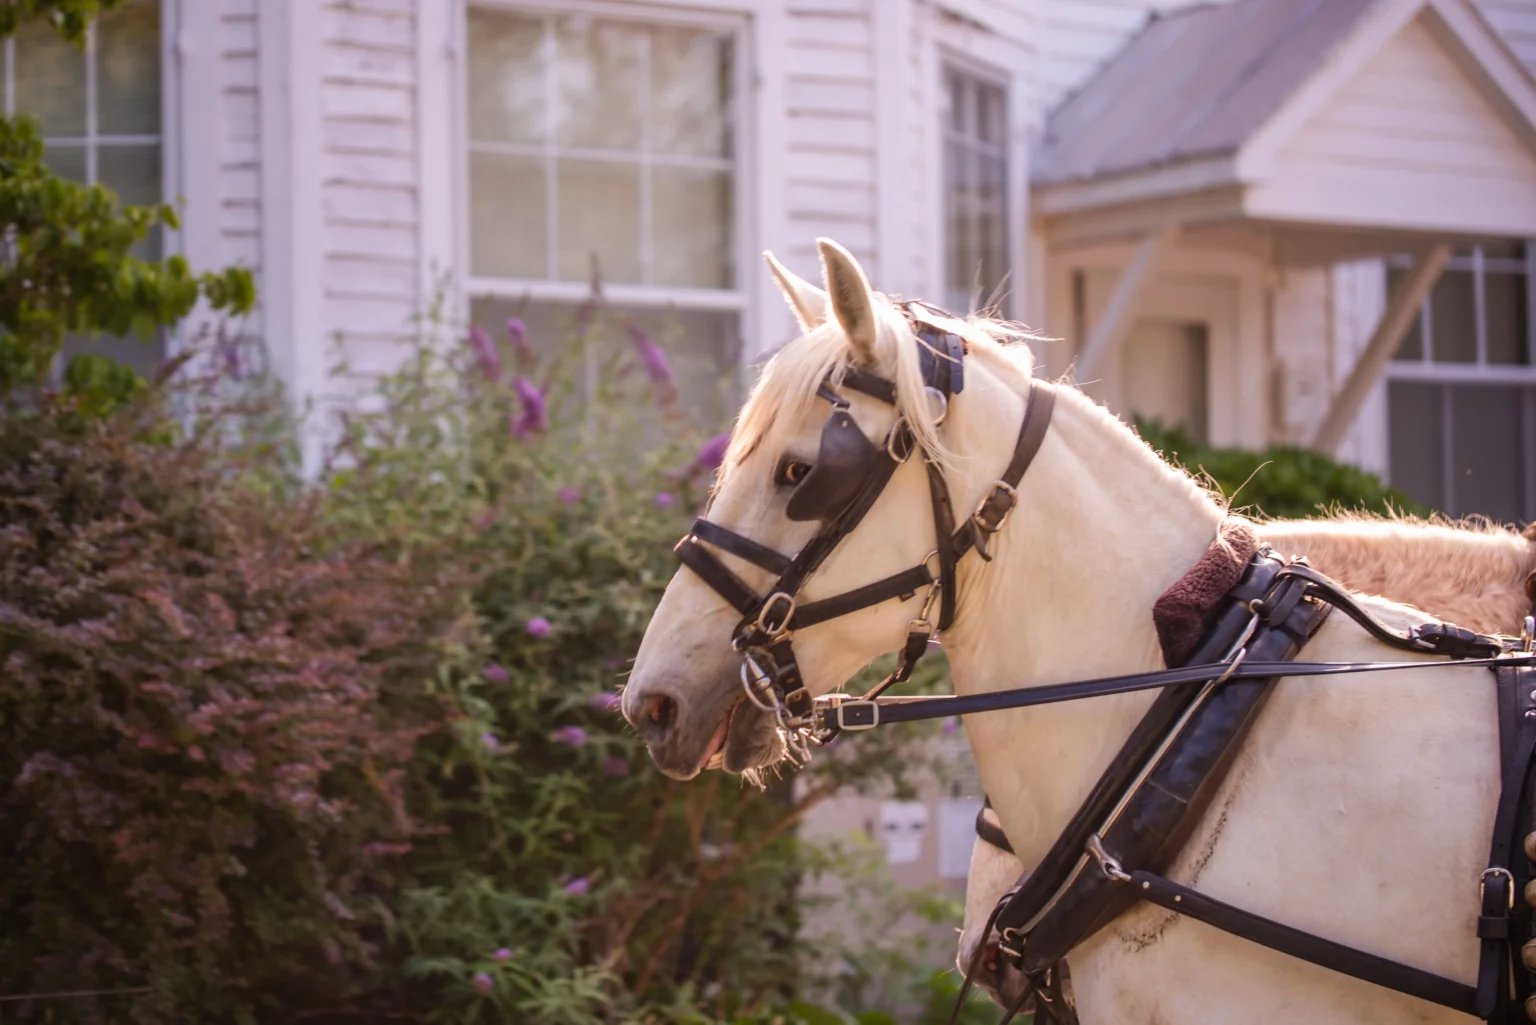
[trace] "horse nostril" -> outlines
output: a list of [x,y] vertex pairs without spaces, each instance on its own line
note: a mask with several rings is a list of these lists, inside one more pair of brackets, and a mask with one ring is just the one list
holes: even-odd
[[663,732],[670,730],[677,716],[677,704],[673,699],[665,695],[656,695],[645,702],[644,711],[645,718],[655,725]]

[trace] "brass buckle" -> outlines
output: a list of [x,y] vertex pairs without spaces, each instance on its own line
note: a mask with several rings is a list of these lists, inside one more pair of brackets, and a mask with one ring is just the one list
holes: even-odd
[[[789,624],[796,609],[796,598],[784,592],[775,592],[765,600],[753,624],[755,629],[774,641],[789,634]],[[787,604],[787,608],[776,626],[770,626],[767,620],[770,611],[779,600]]]
[[[878,703],[874,700],[852,699],[838,702],[834,705],[835,721],[840,730],[851,732],[869,730],[878,726],[880,722],[880,712]],[[850,717],[850,711],[855,713]]]
[[[998,480],[993,482],[987,494],[981,499],[972,515],[972,519],[978,528],[989,534],[994,534],[1004,526],[1017,502],[1017,490],[1005,481]],[[995,524],[988,523],[982,517],[992,500],[1000,493],[1006,496],[1007,503]]]

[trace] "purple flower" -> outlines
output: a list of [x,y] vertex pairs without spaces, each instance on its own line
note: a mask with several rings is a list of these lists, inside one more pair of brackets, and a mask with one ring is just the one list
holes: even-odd
[[943,721],[942,732],[947,735],[953,734],[959,730],[961,725],[960,720],[954,716]]
[[511,318],[507,321],[506,328],[510,344],[520,363],[527,365],[534,363],[536,358],[531,346],[527,343],[526,326],[522,320],[517,318]]
[[676,398],[675,379],[665,352],[640,328],[631,325],[630,332],[632,341],[639,355],[643,368],[654,384],[661,388],[669,398]]
[[555,742],[578,748],[587,742],[587,735],[585,730],[578,726],[570,725],[559,728],[552,734],[552,738]]
[[567,486],[562,488],[557,492],[557,496],[560,501],[566,504],[573,504],[581,500],[581,492],[576,488]]
[[486,731],[481,734],[481,740],[484,746],[488,749],[494,751],[499,749],[499,740],[493,732]]
[[484,667],[481,674],[484,679],[489,682],[498,685],[507,683],[509,679],[508,671],[503,667],[498,664],[493,663]]
[[488,973],[480,972],[475,975],[473,979],[473,985],[476,991],[482,994],[489,994],[494,987],[494,979]]
[[564,885],[563,892],[568,895],[575,896],[579,896],[587,894],[590,889],[590,881],[588,877],[577,877]]
[[621,777],[627,775],[630,771],[630,764],[626,759],[615,756],[611,756],[604,759],[602,769],[605,775],[612,777]]
[[705,442],[699,450],[695,462],[696,467],[705,468],[711,471],[717,471],[722,463],[730,441],[730,432],[723,432],[712,437]]
[[493,960],[500,962],[508,960],[512,957],[512,951],[508,948],[503,947],[498,949],[491,955]]
[[595,694],[591,697],[590,702],[593,707],[603,710],[611,711],[619,708],[622,702],[621,696],[617,693],[610,691],[603,691]]
[[539,639],[548,637],[552,631],[552,625],[549,620],[543,617],[532,617],[525,625],[525,631],[529,636]]
[[513,388],[522,406],[522,413],[512,419],[511,430],[515,437],[522,438],[532,432],[544,432],[549,430],[548,408],[546,398],[537,386],[525,378],[519,377],[514,380]]
[[496,346],[480,327],[472,327],[469,333],[468,340],[478,362],[482,373],[492,382],[499,381],[502,369],[501,358]]
[[665,492],[659,492],[655,498],[655,503],[658,508],[664,509],[669,508],[675,504],[675,498],[671,493]]

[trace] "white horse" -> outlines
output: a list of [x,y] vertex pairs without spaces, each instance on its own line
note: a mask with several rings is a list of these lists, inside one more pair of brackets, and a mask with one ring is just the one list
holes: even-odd
[[[1210,808],[1168,875],[1250,911],[1463,982],[1472,983],[1477,966],[1477,895],[1498,792],[1498,743],[1492,674],[1448,665],[1411,673],[1281,680]],[[1204,554],[1226,512],[1188,476],[1171,468],[1112,415],[1074,390],[1061,386],[1049,432],[1018,492],[1018,509],[995,540],[994,561],[961,561],[956,620],[943,638],[957,692],[973,693],[1154,670],[1163,664],[1151,612],[1153,601]],[[958,510],[973,509],[1010,459],[1033,367],[1027,346],[1003,344],[1004,328],[956,325],[970,340],[964,393],[956,396],[940,430],[929,420],[912,329],[844,249],[821,240],[825,290],[779,274],[806,331],[769,361],[737,424],[710,514],[713,521],[780,552],[797,552],[818,526],[786,518],[787,465],[814,461],[826,408],[814,393],[825,375],[854,363],[897,382],[899,412],[943,470]],[[1466,1021],[1453,1011],[1337,974],[1142,904],[1072,952],[1073,983],[1083,1022],[1152,1023]],[[719,750],[725,769],[738,772],[780,757],[771,718],[743,701],[730,636],[739,614],[686,568],[669,585],[643,640],[622,704],[661,770],[689,779]],[[1141,693],[969,716],[964,724],[985,786],[1022,864],[1036,865],[1153,698]],[[862,523],[825,561],[802,592],[806,601],[837,594],[922,561],[934,544],[925,472],[913,459],[899,468]],[[868,662],[902,644],[913,608],[896,599],[798,632],[793,644],[811,692],[832,692]],[[1333,615],[1305,649],[1308,659],[1351,662],[1414,657],[1382,646],[1343,615]],[[856,425],[877,442],[893,427],[891,407],[847,390]],[[1368,598],[1362,603],[1398,629],[1426,621],[1411,609]],[[770,575],[734,555],[721,555],[744,581],[762,589]]]
[[[1260,538],[1288,556],[1304,556],[1315,567],[1353,591],[1407,604],[1455,624],[1484,633],[1518,633],[1532,603],[1525,586],[1536,567],[1536,524],[1521,534],[1507,528],[1357,516],[1332,519],[1266,521],[1253,523]],[[1011,853],[978,837],[970,862],[957,963],[962,973],[977,965],[976,980],[1006,1007],[1015,1004],[1026,982],[1024,974],[992,956],[976,962],[977,948],[990,939],[982,932],[996,903],[1020,878],[1025,866]],[[984,813],[996,824],[995,812]]]

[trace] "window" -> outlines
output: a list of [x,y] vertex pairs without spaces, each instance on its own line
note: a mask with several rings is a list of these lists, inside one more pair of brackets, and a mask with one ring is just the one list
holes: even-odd
[[1006,178],[1007,119],[1004,89],[999,86],[948,67],[943,71],[946,100],[944,131],[944,216],[946,228],[946,303],[955,313],[968,312],[991,301],[1008,272]]
[[[1531,316],[1536,245],[1520,242],[1479,245],[1455,254],[1427,299],[1387,372],[1391,481],[1415,499],[1453,515],[1483,514],[1505,522],[1536,519],[1536,341],[1536,327]],[[1409,260],[1399,259],[1389,264],[1389,289],[1405,274]]]
[[489,327],[516,309],[538,342],[536,324],[557,335],[582,300],[595,271],[614,303],[608,311],[674,343],[669,347],[684,387],[735,366],[744,300],[738,283],[740,167],[738,33],[732,25],[596,16],[567,4],[547,13],[485,5],[468,10],[467,139],[468,253],[475,320]]
[[[121,9],[104,14],[90,25],[83,52],[45,24],[29,23],[3,44],[5,115],[24,113],[36,118],[45,140],[45,160],[57,174],[75,181],[110,186],[125,203],[144,205],[163,201],[160,57],[160,8],[154,0],[135,0]],[[145,372],[153,368],[164,355],[163,339],[151,344],[134,337],[122,339],[66,340],[60,364],[79,351],[101,351]],[[152,232],[134,251],[143,258],[159,259],[164,245],[159,232]]]

